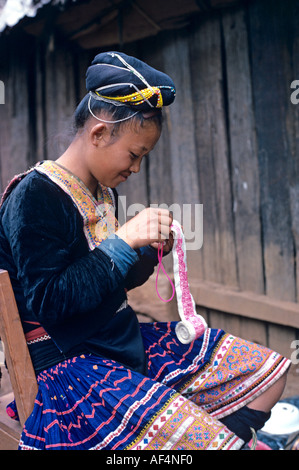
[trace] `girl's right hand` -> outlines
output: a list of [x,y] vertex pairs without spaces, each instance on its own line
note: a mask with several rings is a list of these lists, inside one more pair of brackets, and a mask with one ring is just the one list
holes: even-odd
[[135,249],[148,245],[152,243],[164,241],[169,239],[171,230],[170,228],[173,220],[172,215],[167,209],[151,208],[146,208],[123,225],[116,233],[117,236],[125,241],[130,246]]

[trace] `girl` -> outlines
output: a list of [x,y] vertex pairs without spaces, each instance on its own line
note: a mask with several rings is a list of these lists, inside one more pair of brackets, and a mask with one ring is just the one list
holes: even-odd
[[187,345],[179,344],[174,331],[175,323],[139,324],[135,314],[127,304],[126,291],[147,281],[158,261],[157,246],[164,241],[164,254],[172,249],[171,214],[166,210],[147,208],[120,228],[117,221],[116,186],[138,171],[143,157],[153,149],[161,133],[161,110],[175,99],[175,86],[169,77],[135,58],[116,52],[98,54],[87,71],[86,81],[88,93],[77,108],[75,116],[76,136],[66,152],[55,161],[46,161],[13,180],[4,194],[1,209],[0,242],[1,267],[9,271],[39,387],[33,411],[25,423],[19,449],[224,449],[238,449],[251,439],[252,431],[261,428],[282,392],[289,361],[264,347],[234,337],[219,330],[208,328],[202,337]]

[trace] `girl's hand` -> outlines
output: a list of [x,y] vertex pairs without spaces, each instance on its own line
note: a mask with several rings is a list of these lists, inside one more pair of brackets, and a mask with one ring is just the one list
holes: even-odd
[[170,234],[171,230],[170,227],[172,223],[172,214],[167,209],[147,208],[142,211],[121,227],[116,233],[116,235],[125,241],[130,246],[134,249],[144,246],[156,243],[166,241],[165,247],[170,247]]
[[[166,254],[167,254],[172,250],[174,241],[172,232],[171,232],[168,239],[164,241],[163,242],[163,253]],[[158,249],[159,245],[159,242],[154,242],[150,244],[152,247]]]

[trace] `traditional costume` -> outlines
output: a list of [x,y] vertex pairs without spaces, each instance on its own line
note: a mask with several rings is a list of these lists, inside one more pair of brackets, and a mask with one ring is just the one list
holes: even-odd
[[[265,347],[235,337],[219,329],[206,329],[203,336],[188,344],[181,344],[175,333],[176,322],[139,324],[133,310],[127,305],[126,292],[146,281],[158,263],[157,251],[149,246],[134,250],[114,234],[118,227],[115,191],[99,184],[96,198],[78,178],[56,162],[46,160],[13,181],[4,195],[0,213],[0,267],[9,271],[39,387],[33,411],[24,425],[19,449],[193,450],[200,449],[228,450],[241,448],[246,440],[241,431],[236,433],[230,418],[249,412],[245,405],[269,388],[288,369],[289,361]],[[120,53],[105,53],[97,56],[87,75],[87,88],[91,93],[90,98],[119,103],[145,113],[171,103],[174,99],[175,89],[171,79],[141,62]]]

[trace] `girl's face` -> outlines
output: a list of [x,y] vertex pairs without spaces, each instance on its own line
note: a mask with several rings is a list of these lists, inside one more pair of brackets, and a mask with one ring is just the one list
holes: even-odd
[[[156,144],[160,136],[160,130],[153,121],[145,122],[143,127],[135,125],[124,125],[118,132],[116,136],[111,136],[106,126],[100,124],[94,127],[94,131],[92,139],[93,145],[93,151],[89,154],[88,163],[89,171],[91,176],[102,184],[109,187],[113,188],[122,182],[126,181],[130,174],[139,172],[142,158],[152,150]],[[97,127],[98,132],[95,131]]]

